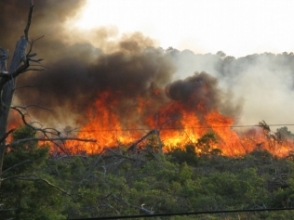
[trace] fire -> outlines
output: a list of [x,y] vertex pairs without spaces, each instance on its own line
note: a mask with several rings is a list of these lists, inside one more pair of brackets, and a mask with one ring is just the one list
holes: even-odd
[[[63,151],[72,153],[85,152],[91,154],[103,152],[104,148],[119,147],[127,149],[134,143],[142,139],[140,147],[144,147],[144,144],[156,140],[158,143],[152,142],[161,148],[163,152],[168,152],[175,148],[185,149],[188,143],[194,145],[197,153],[220,152],[224,155],[231,156],[238,156],[243,155],[257,149],[265,149],[277,156],[285,156],[294,149],[293,141],[286,138],[281,138],[277,134],[271,133],[269,128],[260,126],[256,126],[242,133],[236,131],[232,129],[236,122],[234,117],[227,114],[223,114],[219,109],[223,109],[221,92],[217,86],[217,79],[206,73],[196,73],[192,76],[185,79],[176,81],[168,85],[162,85],[154,83],[141,83],[142,86],[135,85],[134,82],[125,81],[121,85],[118,81],[113,86],[100,85],[98,90],[93,96],[95,101],[88,104],[86,112],[82,115],[84,122],[79,131],[74,137],[85,139],[90,138],[97,139],[96,143],[72,141],[66,141]],[[19,121],[11,120],[10,128]],[[142,77],[137,77],[135,82],[139,82]],[[55,153],[58,149],[53,147]],[[12,115],[14,120],[17,117]]]
[[231,126],[232,126],[234,122],[232,118],[223,116],[218,113],[220,112],[214,111],[209,113],[205,116],[205,117],[209,125],[213,128],[214,132],[220,137],[220,147],[219,147],[225,155],[237,155],[244,154],[245,152],[237,135],[234,131],[231,130]]
[[[240,134],[233,130],[234,118],[223,115],[215,109],[207,112],[207,108],[200,103],[198,103],[192,106],[198,109],[188,108],[186,104],[179,101],[171,100],[161,105],[157,110],[152,108],[152,101],[139,98],[133,103],[133,108],[126,111],[124,117],[117,115],[117,108],[119,108],[119,101],[111,98],[114,95],[109,92],[104,92],[96,101],[93,107],[87,113],[87,119],[88,121],[80,131],[78,135],[79,138],[87,138],[91,137],[97,139],[98,143],[78,143],[70,140],[67,144],[71,152],[84,151],[88,153],[99,153],[106,147],[112,147],[123,146],[127,147],[153,129],[158,130],[160,138],[163,144],[163,151],[167,152],[175,148],[184,148],[187,143],[196,143],[204,135],[208,132],[214,133],[217,139],[217,143],[213,144],[211,148],[220,149],[223,155],[232,156],[239,156],[250,152],[257,148],[265,149],[278,156],[286,156],[294,147],[291,141],[279,141],[265,133],[263,129],[257,126],[244,133]],[[153,114],[146,116],[146,109]],[[161,93],[157,90],[156,95]]]

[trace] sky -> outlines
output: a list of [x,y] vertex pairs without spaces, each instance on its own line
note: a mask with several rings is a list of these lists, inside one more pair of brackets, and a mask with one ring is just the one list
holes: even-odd
[[88,0],[87,3],[78,14],[73,25],[83,29],[89,29],[101,26],[112,26],[117,28],[118,34],[129,32],[139,31],[157,41],[158,45],[164,48],[173,47],[181,50],[185,49],[189,49],[197,53],[215,53],[218,51],[222,51],[229,55],[237,57],[244,56],[249,54],[267,52],[279,53],[293,51],[294,49],[294,31],[292,30],[294,18],[293,7],[294,9],[294,2],[290,0],[248,0],[244,1],[224,0],[159,0],[138,1],[136,0],[98,0]]

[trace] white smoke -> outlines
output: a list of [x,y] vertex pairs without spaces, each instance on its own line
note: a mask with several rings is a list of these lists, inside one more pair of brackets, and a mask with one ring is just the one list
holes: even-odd
[[[220,88],[227,93],[228,100],[235,105],[242,103],[242,110],[237,119],[237,124],[242,125],[256,124],[263,119],[269,124],[290,124],[294,123],[294,118],[292,118],[292,110],[294,107],[294,57],[293,53],[274,54],[270,53],[257,54],[249,55],[245,57],[236,58],[227,56],[222,52],[215,54],[195,54],[191,51],[181,51],[173,50],[173,56],[178,69],[175,78],[184,78],[196,72],[204,71],[218,78]],[[290,130],[294,128],[289,127]]]

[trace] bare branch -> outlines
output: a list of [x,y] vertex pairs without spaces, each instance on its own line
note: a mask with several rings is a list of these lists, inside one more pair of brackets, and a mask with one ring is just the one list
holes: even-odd
[[36,53],[31,53],[33,48],[34,43],[39,40],[43,38],[44,36],[44,35],[34,40],[30,41],[30,47],[28,52],[26,56],[27,56],[27,58],[33,57],[37,55]]
[[[85,139],[69,137],[61,137],[61,132],[56,129],[52,128],[37,128],[33,126],[32,125],[32,124],[27,122],[26,119],[26,114],[21,111],[21,109],[26,111],[28,107],[35,107],[35,105],[32,105],[28,106],[11,106],[11,108],[19,113],[24,124],[29,127],[38,132],[40,132],[45,136],[41,138],[32,138],[22,139],[12,143],[6,145],[6,147],[13,146],[23,142],[30,141],[47,141],[51,142],[60,149],[67,155],[69,155],[69,153],[59,144],[56,142],[65,142],[68,140],[72,140],[82,142],[96,142],[96,140],[94,139]],[[54,135],[58,137],[55,138],[49,137],[50,134],[50,136]]]
[[136,146],[150,135],[155,133],[156,131],[157,130],[152,130],[150,131],[142,137],[129,146],[128,151],[132,151],[136,149]]
[[37,38],[32,40],[32,43],[37,41],[45,37],[44,36],[43,34],[42,36],[41,36]]
[[33,0],[31,0],[30,3],[30,10],[28,16],[27,24],[25,29],[24,31],[25,37],[28,41],[28,34],[31,23],[33,11],[34,7]]
[[[27,110],[26,109],[26,107],[12,106],[11,107],[12,109],[18,112],[21,116],[23,123],[27,126],[33,129],[42,133],[43,133],[46,137],[48,133],[51,134],[59,136],[60,134],[61,133],[57,130],[52,128],[41,129],[43,128],[37,128],[33,126],[29,123],[26,120],[26,114],[22,112],[19,108]],[[51,130],[55,132],[50,132],[47,130]]]
[[11,106],[11,110],[12,109],[18,112],[21,116],[23,123],[29,127],[35,130],[36,130],[36,128],[32,126],[27,122],[25,118],[25,114],[17,107],[13,106]]
[[29,58],[33,57],[37,55],[37,53],[28,53],[27,56]]
[[43,59],[30,59],[32,58],[28,59],[32,62],[40,63]]

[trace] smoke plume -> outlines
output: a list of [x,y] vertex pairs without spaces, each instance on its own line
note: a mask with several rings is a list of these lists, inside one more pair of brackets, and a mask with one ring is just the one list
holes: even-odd
[[[105,105],[123,119],[128,114],[136,113],[134,109],[138,109],[142,100],[146,101],[140,114],[140,118],[149,117],[161,109],[163,105],[173,102],[179,102],[187,109],[194,110],[197,115],[217,109],[223,114],[234,117],[238,123],[254,124],[263,119],[270,123],[290,123],[293,93],[294,55],[289,53],[275,55],[270,53],[256,54],[238,58],[226,55],[222,52],[215,54],[196,54],[188,50],[180,51],[173,48],[163,49],[158,47],[154,41],[140,33],[127,34],[115,41],[110,38],[118,33],[114,27],[101,27],[86,33],[65,26],[67,21],[76,15],[85,2],[80,0],[66,1],[55,1],[41,0],[36,2],[30,34],[31,38],[45,37],[35,43],[34,49],[40,58],[44,58],[45,72],[23,74],[18,81],[18,86],[23,88],[16,90],[17,99],[14,101],[24,105],[37,104],[53,111],[51,112],[43,111],[39,109],[30,109],[30,115],[44,123],[77,124],[84,124],[87,120],[85,113],[92,108],[96,108],[98,117],[99,111],[94,104],[103,99]],[[7,0],[0,0],[0,28],[1,26],[0,46],[9,49],[11,56],[15,45],[25,26],[29,5],[27,1]]]

